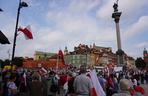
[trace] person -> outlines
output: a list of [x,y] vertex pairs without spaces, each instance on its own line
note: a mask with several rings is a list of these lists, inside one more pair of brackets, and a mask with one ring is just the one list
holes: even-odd
[[118,84],[117,78],[115,74],[113,78],[114,88],[114,92],[112,93],[117,93],[119,89]]
[[70,74],[70,79],[68,81],[68,96],[75,96],[74,92],[74,88],[73,85],[76,75],[76,73],[74,72]]
[[32,77],[32,81],[30,85],[30,96],[43,96],[43,84],[40,80],[40,76],[38,72],[34,72],[36,73],[33,73]]
[[67,93],[67,87],[68,75],[67,74],[69,73],[62,73],[62,75],[61,73],[59,77],[61,78],[57,81],[59,82],[60,92],[62,95],[63,96],[65,96]]
[[55,72],[54,71],[50,71],[48,81],[48,86],[47,95],[50,96],[57,96],[57,94],[59,90],[59,86],[58,77],[57,77]]
[[129,91],[132,86],[132,82],[131,82],[127,79],[121,79],[119,82],[119,89],[120,87],[119,93],[116,93],[111,96],[131,96],[130,92]]
[[140,83],[137,83],[137,87],[136,85],[134,89],[135,91],[135,96],[143,96],[145,92],[144,90],[140,85]]
[[73,86],[74,86],[74,89],[76,96],[92,96],[92,93],[93,87],[91,79],[86,75],[86,66],[85,65],[81,65],[80,68],[80,75],[76,76],[76,78],[75,78]]
[[18,87],[19,93],[20,96],[27,96],[28,94],[29,89],[28,86],[26,79],[26,74],[25,73],[21,73],[21,75],[19,79],[20,83]]
[[8,96],[17,96],[18,92],[17,91],[17,87],[15,83],[14,83],[16,79],[16,74],[12,73],[11,72],[10,78],[10,82],[9,80],[7,84],[8,92]]
[[6,76],[4,76],[2,84],[3,84],[2,87],[2,96],[8,96],[8,89],[7,84],[10,80],[10,74],[8,73],[6,74],[4,75]]
[[101,75],[97,77],[99,78],[98,79],[100,84],[104,91],[105,91],[106,79]]
[[106,95],[109,96],[113,95],[114,93],[114,85],[113,78],[113,74],[110,74],[108,78],[107,77],[106,88]]
[[136,79],[133,79],[133,87],[137,86],[137,82],[138,83]]

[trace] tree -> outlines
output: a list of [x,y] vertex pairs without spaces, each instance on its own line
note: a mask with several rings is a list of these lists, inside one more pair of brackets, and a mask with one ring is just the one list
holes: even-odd
[[146,66],[146,64],[144,60],[140,57],[135,60],[135,64],[138,69],[144,69]]
[[3,64],[3,66],[8,65],[10,65],[10,60],[8,59],[6,59]]
[[24,61],[23,57],[15,57],[12,62],[12,64],[17,66],[18,67],[22,67],[23,63],[23,59]]
[[0,59],[0,67],[3,68],[3,62],[4,64],[3,60]]

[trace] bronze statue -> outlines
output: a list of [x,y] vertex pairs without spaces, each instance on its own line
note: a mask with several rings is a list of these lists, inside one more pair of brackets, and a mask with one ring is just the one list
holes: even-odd
[[118,12],[118,0],[117,0],[115,4],[114,2],[113,9],[114,7],[114,12]]

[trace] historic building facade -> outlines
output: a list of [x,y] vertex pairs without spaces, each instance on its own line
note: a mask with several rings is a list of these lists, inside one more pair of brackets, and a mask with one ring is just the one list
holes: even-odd
[[25,59],[23,63],[23,68],[25,68],[29,69],[43,67],[47,69],[54,68],[63,68],[65,66],[61,60],[56,61],[58,60],[57,59],[53,59],[43,60],[35,60]]
[[113,53],[111,48],[109,47],[105,47],[97,46],[94,44],[89,46],[84,44],[79,44],[78,47],[74,47],[74,51],[70,52],[66,51],[67,49],[67,47],[66,47],[64,52],[66,52],[65,56],[65,60],[66,64],[71,64],[75,66],[80,66],[82,64],[90,65],[101,66],[105,66],[107,64],[115,64],[116,62],[116,55]]
[[[76,47],[74,47],[74,51],[70,52],[69,53],[67,48],[66,46],[64,51],[65,55],[64,57],[66,64],[70,64],[76,66],[80,66],[82,64],[97,66],[102,66],[113,65],[113,66],[117,64],[117,56],[116,54],[112,52],[112,48],[111,47],[107,47],[97,46],[94,44],[89,46],[84,44],[80,44]],[[133,67],[135,64],[135,60],[131,57],[126,54],[124,54],[124,64],[129,67],[129,66]]]
[[[67,47],[65,47],[64,54],[64,64],[68,65],[72,65],[78,67],[83,64],[97,66],[106,66],[111,65],[115,66],[117,63],[117,58],[116,54],[112,52],[112,48],[111,47],[107,47],[97,46],[94,44],[89,46],[84,44],[80,44],[76,47],[74,47],[74,51],[70,52],[68,51]],[[25,60],[24,65],[24,67],[30,66],[31,67],[35,67],[39,66],[39,63],[41,66],[48,67],[46,66],[51,67],[51,66],[53,67],[57,66],[57,62],[59,62],[60,66],[64,66],[60,64],[62,63],[58,56],[59,53],[51,53],[45,52],[35,51],[34,58],[34,60]],[[134,64],[135,60],[133,58],[128,56],[129,55],[124,54],[124,64],[128,66],[129,67],[133,67],[135,63]]]
[[43,67],[47,69],[52,68],[61,68],[65,66],[65,64],[61,59],[59,55],[61,54],[57,53],[51,53],[47,52],[35,51],[34,58],[35,59],[31,59],[25,58],[23,63],[23,67],[26,68],[34,68]]
[[55,53],[43,52],[39,51],[35,51],[34,58],[34,60],[44,60],[49,58],[57,54]]

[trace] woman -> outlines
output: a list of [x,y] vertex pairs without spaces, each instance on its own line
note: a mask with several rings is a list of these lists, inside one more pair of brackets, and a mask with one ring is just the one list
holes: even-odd
[[9,80],[7,84],[8,92],[8,96],[17,96],[17,87],[15,83],[14,82],[16,79],[16,75],[12,73],[10,77],[10,82]]
[[35,72],[32,76],[32,81],[30,87],[30,96],[43,96],[43,85],[41,81],[40,80],[40,76],[38,72]]

